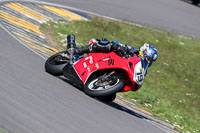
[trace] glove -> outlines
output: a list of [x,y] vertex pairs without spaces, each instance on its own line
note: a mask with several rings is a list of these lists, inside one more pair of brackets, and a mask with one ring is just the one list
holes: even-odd
[[133,48],[132,47],[131,53],[134,54],[139,55],[139,51],[137,49]]

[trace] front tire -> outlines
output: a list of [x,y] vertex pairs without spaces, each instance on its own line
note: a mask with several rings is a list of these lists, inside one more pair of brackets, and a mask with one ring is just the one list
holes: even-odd
[[119,75],[115,74],[111,76],[113,77],[115,81],[106,85],[99,85],[98,87],[97,82],[99,81],[102,76],[95,77],[90,79],[86,84],[84,88],[85,93],[90,96],[92,97],[96,97],[98,98],[103,97],[107,97],[115,94],[124,88],[124,83]]
[[61,57],[61,53],[62,54],[67,52],[63,51],[61,52],[60,52],[49,57],[45,63],[45,68],[46,72],[47,72],[55,76],[59,76],[63,75],[63,68],[69,63],[65,62],[61,62],[61,63],[56,61],[56,58]]

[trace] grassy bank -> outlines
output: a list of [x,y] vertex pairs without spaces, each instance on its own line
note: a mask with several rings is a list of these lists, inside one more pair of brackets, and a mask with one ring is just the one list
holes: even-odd
[[0,133],[8,133],[8,132],[4,130],[0,130]]
[[152,112],[156,116],[174,125],[176,129],[182,132],[187,132],[196,133],[200,132],[200,69],[200,41],[188,37],[178,36],[170,33],[157,31],[149,28],[139,27],[127,24],[105,20],[93,20],[91,21],[79,21],[71,22],[55,21],[44,24],[41,26],[41,30],[46,34],[47,41],[52,45],[60,49],[64,48],[66,42],[65,38],[67,34],[75,34],[78,45],[87,45],[90,38],[100,38],[105,37],[110,40],[117,40],[124,44],[128,44],[138,49],[142,45],[146,42],[154,45],[158,49],[159,57],[156,63],[149,69],[142,88],[136,92],[130,92],[124,93],[124,98],[125,98],[137,104],[142,108]]

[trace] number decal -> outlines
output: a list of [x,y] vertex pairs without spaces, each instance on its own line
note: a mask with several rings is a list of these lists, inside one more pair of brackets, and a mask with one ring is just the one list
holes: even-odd
[[113,65],[114,65],[114,59],[109,59],[108,62],[108,66]]
[[138,85],[142,85],[144,78],[144,73],[142,69],[142,65],[141,62],[138,62],[135,66],[134,72],[134,76],[133,79]]
[[141,69],[140,68],[140,72],[136,74],[137,76],[137,81],[142,82],[144,78],[143,74]]

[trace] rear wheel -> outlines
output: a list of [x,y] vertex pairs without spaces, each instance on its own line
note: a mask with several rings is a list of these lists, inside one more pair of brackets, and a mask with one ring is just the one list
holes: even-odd
[[107,103],[114,101],[116,97],[116,93],[108,96],[97,98],[100,100]]
[[69,58],[66,57],[61,54],[66,54],[66,51],[61,51],[63,52],[60,52],[49,57],[46,62],[45,64],[45,68],[46,72],[47,72],[55,76],[58,76],[63,75],[63,69],[69,62]]
[[198,5],[199,4],[199,0],[192,0],[192,2],[194,5]]
[[112,95],[114,95],[118,92],[123,89],[124,85],[124,84],[121,78],[118,74],[113,71],[114,72],[104,73],[104,74],[100,76],[96,76],[90,79],[86,84],[84,90],[87,95],[94,97],[104,97],[105,99]]

